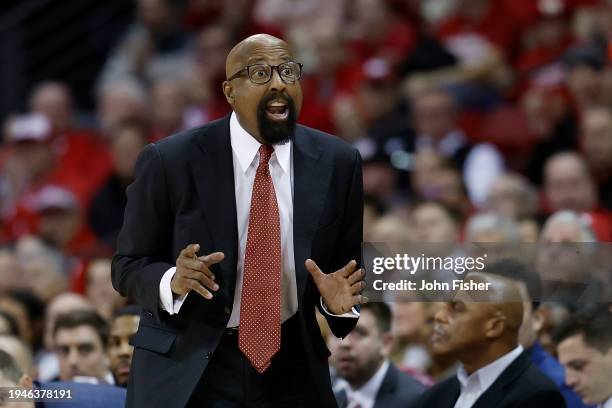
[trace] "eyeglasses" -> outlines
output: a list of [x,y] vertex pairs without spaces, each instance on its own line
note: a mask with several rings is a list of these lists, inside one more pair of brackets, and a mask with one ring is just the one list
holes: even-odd
[[255,64],[247,66],[237,72],[227,80],[230,81],[239,77],[246,71],[249,78],[254,84],[265,84],[271,80],[274,69],[276,69],[282,81],[287,84],[293,84],[301,78],[302,68],[303,64],[291,61],[274,66],[267,64]]

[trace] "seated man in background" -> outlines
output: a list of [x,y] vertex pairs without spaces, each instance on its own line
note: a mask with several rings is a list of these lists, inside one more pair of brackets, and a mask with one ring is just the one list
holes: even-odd
[[410,408],[426,388],[408,375],[398,370],[388,359],[393,343],[393,337],[391,331],[391,311],[386,303],[369,303],[361,306],[360,319],[351,333],[342,340],[330,336],[337,372],[339,378],[335,393],[336,399],[340,408],[351,408],[355,407],[368,408]]
[[128,383],[134,347],[129,342],[138,330],[140,319],[140,308],[134,305],[130,305],[117,311],[111,324],[108,350],[108,354],[110,362],[110,367],[114,377],[116,386],[127,387]]
[[551,379],[557,386],[564,398],[568,408],[581,408],[585,407],[580,397],[567,385],[565,371],[560,362],[544,349],[538,338],[543,327],[545,318],[543,312],[539,310],[540,302],[535,300],[541,298],[542,286],[538,275],[525,264],[515,260],[505,259],[492,264],[486,268],[487,273],[504,277],[516,284],[523,299],[523,322],[519,332],[519,342],[525,349],[532,363]]
[[518,342],[518,336],[523,318],[523,309],[517,285],[502,277],[480,273],[469,273],[464,281],[489,284],[488,291],[460,291],[436,313],[432,339],[434,353],[452,355],[462,363],[456,376],[440,382],[427,391],[419,401],[419,407],[454,408],[493,408],[566,407],[563,397],[552,382],[531,363],[523,348]]
[[558,329],[555,335],[559,359],[566,369],[566,383],[578,393],[586,404],[598,404],[598,408],[612,408],[612,383],[611,379],[612,373],[612,315],[608,304],[603,304],[596,308],[578,313]]
[[63,381],[75,381],[96,383],[101,382],[113,384],[114,380],[109,368],[108,358],[106,354],[106,348],[109,336],[107,323],[94,311],[79,310],[58,316],[54,330],[54,344],[60,367],[59,379]]

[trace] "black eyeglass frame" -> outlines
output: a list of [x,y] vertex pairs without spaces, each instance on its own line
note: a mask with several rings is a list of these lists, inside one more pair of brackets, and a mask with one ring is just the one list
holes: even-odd
[[[282,81],[287,84],[293,84],[301,79],[302,73],[303,64],[298,62],[292,61],[288,61],[277,65],[272,65],[264,63],[257,63],[246,66],[238,71],[229,78],[228,77],[227,81],[231,81],[235,79],[240,77],[244,71],[247,71],[247,78],[253,83],[258,85],[262,85],[270,82],[273,76],[275,68],[279,76]],[[299,74],[295,81],[291,82],[285,80],[280,72],[279,67],[288,63],[293,63],[299,65]],[[251,79],[250,69],[255,66],[270,66],[270,75],[266,81],[261,83],[255,82]]]

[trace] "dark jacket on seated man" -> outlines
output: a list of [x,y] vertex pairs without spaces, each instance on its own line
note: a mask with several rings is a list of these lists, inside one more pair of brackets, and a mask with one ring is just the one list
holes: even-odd
[[[390,362],[388,368],[376,395],[373,408],[410,408],[424,391],[425,387],[407,374],[401,371]],[[348,407],[348,399],[345,389],[335,393],[336,399],[339,407],[344,408]]]
[[[495,381],[476,401],[471,407],[476,408],[562,408],[566,407],[565,401],[553,382],[531,363],[526,353],[521,353],[501,374]],[[437,384],[424,393],[417,406],[424,408],[434,407],[439,408],[454,408],[460,394],[461,386],[456,375]]]

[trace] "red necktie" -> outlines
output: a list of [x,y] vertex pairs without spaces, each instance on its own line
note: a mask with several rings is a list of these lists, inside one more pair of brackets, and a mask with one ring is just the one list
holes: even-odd
[[268,163],[274,150],[271,145],[262,145],[259,150],[259,164],[257,169],[252,193],[245,258],[240,310],[239,347],[257,371],[263,373],[269,366],[272,358],[280,348],[280,335],[281,319],[280,315],[281,299],[281,249],[279,212],[274,188],[269,169]]

